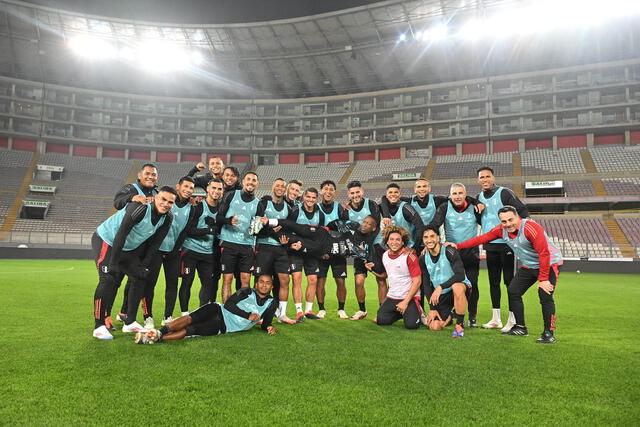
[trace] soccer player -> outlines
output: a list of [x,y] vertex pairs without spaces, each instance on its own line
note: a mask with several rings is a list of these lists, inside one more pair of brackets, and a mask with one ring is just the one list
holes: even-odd
[[145,279],[149,271],[148,267],[151,263],[151,258],[155,256],[171,225],[172,219],[171,209],[175,201],[177,194],[175,189],[165,186],[160,189],[153,202],[145,205],[139,202],[132,202],[124,209],[120,210],[103,222],[92,236],[92,244],[99,276],[99,281],[94,296],[94,311],[95,327],[92,335],[99,339],[113,339],[106,322],[124,274],[134,278],[128,297],[128,312],[122,332],[134,332],[143,328],[135,320],[139,302],[143,296]]
[[[319,309],[317,316],[324,319],[326,312],[324,304],[326,292],[325,289],[329,267],[331,267],[332,275],[336,284],[336,293],[338,304],[338,317],[342,319],[350,319],[344,309],[347,291],[346,288],[347,266],[347,259],[338,255],[333,255],[328,260],[322,259],[319,260],[319,269],[316,293]],[[336,192],[336,185],[334,181],[330,180],[324,180],[320,186],[321,201],[317,204],[325,216],[325,223],[327,225],[336,220],[348,220],[348,214],[344,208],[335,200]]]
[[[385,272],[382,262],[382,255],[385,251],[381,246],[382,240],[382,236],[379,231],[380,217],[379,207],[374,201],[364,197],[364,192],[362,185],[359,181],[352,181],[347,184],[348,197],[347,210],[349,220],[362,225],[365,220],[369,215],[375,224],[375,233],[373,241],[368,247],[368,260],[374,263],[374,271],[379,275],[374,275],[377,283],[379,304],[382,304],[386,296],[388,289],[386,278],[381,274]],[[354,281],[356,297],[359,305],[359,309],[351,318],[351,320],[360,320],[366,318],[367,314],[365,301],[366,297],[365,282],[367,275],[367,270],[364,263],[357,260],[354,260]]]
[[[428,300],[430,309],[427,318],[427,325],[430,330],[437,331],[441,330],[450,323],[452,315],[456,320],[452,337],[457,338],[464,337],[464,317],[467,306],[466,290],[472,285],[465,275],[465,270],[460,255],[456,249],[450,246],[445,248],[441,244],[438,229],[428,225],[423,232],[423,242],[427,252],[419,257],[419,263],[422,273],[422,280],[429,284],[423,288],[427,291],[424,299]],[[455,308],[455,312],[451,311]]]
[[420,231],[424,225],[419,215],[411,205],[405,201],[401,200],[402,195],[399,186],[395,183],[390,183],[386,188],[386,192],[385,196],[388,201],[388,206],[381,205],[382,218],[381,227],[383,231],[385,227],[393,225],[405,228],[409,233],[409,237],[408,248],[414,248],[415,244],[420,242]]
[[[509,319],[503,329],[501,320],[500,309],[501,291],[500,287],[501,275],[503,276],[505,285],[508,286],[513,277],[515,265],[514,254],[503,239],[499,238],[485,245],[487,267],[492,305],[492,320],[482,325],[483,329],[502,328],[502,332],[508,332],[515,323],[515,318],[511,306],[509,310]],[[520,217],[529,217],[529,211],[511,190],[503,187],[496,186],[494,172],[490,167],[482,167],[477,170],[477,180],[481,187],[481,192],[478,196],[478,200],[486,206],[481,218],[481,233],[487,233],[499,224],[498,210],[507,205],[515,207]]]
[[[165,293],[165,313],[163,324],[170,320],[177,294],[180,260],[180,250],[186,236],[187,224],[191,221],[193,214],[191,199],[194,189],[194,179],[188,176],[181,177],[176,187],[177,196],[171,211],[173,219],[169,230],[159,249],[159,253],[153,257],[149,269],[149,273],[146,281],[144,295],[142,302],[145,329],[154,329],[153,310],[154,293],[161,266],[164,267],[164,273],[166,286]],[[128,302],[125,298],[120,314],[128,312]]]
[[462,249],[484,244],[500,239],[505,241],[521,262],[522,266],[517,272],[508,287],[509,302],[515,317],[515,325],[504,334],[519,336],[528,336],[528,331],[525,323],[524,308],[522,296],[534,283],[538,282],[538,293],[542,309],[544,324],[544,329],[537,343],[551,343],[555,342],[554,332],[555,328],[555,306],[553,295],[559,274],[558,268],[563,262],[561,253],[551,241],[542,227],[531,219],[521,218],[518,213],[516,208],[512,206],[504,206],[497,211],[501,224],[493,228],[489,232],[456,245]]
[[[481,214],[477,213],[473,205],[468,202],[466,187],[461,183],[453,183],[450,188],[450,196],[448,202],[439,206],[432,220],[428,226],[435,230],[439,230],[440,226],[444,224],[446,241],[456,243],[464,241],[477,236]],[[464,266],[464,272],[471,286],[467,287],[467,297],[469,313],[469,327],[478,328],[476,317],[479,296],[478,287],[479,264],[480,260],[478,247],[461,250],[459,255]],[[423,289],[426,282],[423,281]]]
[[182,315],[188,314],[188,309],[192,285],[197,271],[201,283],[200,298],[200,305],[215,301],[219,276],[214,275],[215,265],[218,261],[214,255],[217,244],[217,236],[220,228],[216,226],[216,219],[219,207],[219,202],[223,195],[223,185],[220,179],[214,178],[209,183],[207,187],[207,197],[193,208],[194,216],[187,232],[188,236],[183,243],[183,253],[181,261],[182,280],[179,292],[180,307]]
[[136,333],[135,342],[139,344],[150,344],[158,342],[183,339],[187,336],[210,336],[249,330],[262,319],[261,329],[271,335],[275,334],[276,330],[272,325],[272,321],[277,305],[270,295],[273,283],[271,277],[267,275],[262,275],[257,278],[255,288],[242,288],[228,298],[224,305],[217,303],[206,304],[191,313],[186,314],[163,327],[158,331]]
[[[267,229],[263,229],[257,236],[255,271],[256,278],[264,274],[269,275],[275,274],[280,285],[277,291],[274,286],[274,296],[277,295],[279,300],[279,313],[278,322],[295,325],[295,321],[287,317],[286,312],[289,294],[289,256],[286,248],[275,238],[267,234]],[[256,216],[272,219],[286,219],[295,220],[297,216],[297,208],[292,208],[285,202],[284,198],[286,191],[286,183],[281,177],[272,182],[272,196],[264,196],[258,204]],[[297,300],[301,301],[301,290],[298,290]]]
[[[378,309],[376,320],[378,325],[390,325],[403,318],[405,329],[416,329],[420,326],[421,309],[419,302],[421,280],[421,273],[418,258],[414,253],[407,253],[403,250],[409,243],[409,233],[405,228],[396,226],[388,226],[383,233],[383,242],[390,248],[382,256],[384,266],[389,282],[389,289],[385,299]],[[373,263],[366,263],[367,268],[372,272]]]
[[118,210],[123,209],[129,202],[137,202],[145,204],[151,202],[157,193],[158,172],[157,168],[154,164],[148,163],[143,165],[138,173],[136,182],[131,184],[127,184],[120,189],[116,194],[114,198],[114,207]]
[[206,189],[210,181],[215,178],[222,179],[222,175],[224,168],[224,163],[222,159],[218,157],[211,157],[208,162],[208,171],[200,176],[195,176],[198,172],[202,172],[205,168],[205,164],[202,162],[200,162],[193,167],[187,174],[189,176],[194,178],[194,182],[195,186],[201,187],[202,189]]
[[249,172],[244,176],[242,184],[243,190],[228,191],[224,196],[215,222],[222,227],[220,232],[221,250],[221,270],[223,275],[222,299],[224,303],[231,293],[231,286],[236,268],[240,273],[241,287],[249,287],[254,258],[254,245],[255,237],[249,233],[249,226],[256,213],[258,202],[254,195],[254,191],[259,187],[258,175],[253,172]]
[[[312,310],[316,294],[316,288],[319,269],[319,259],[314,256],[302,256],[298,253],[290,252],[289,255],[291,273],[294,292],[294,300],[296,308],[296,320],[299,324],[305,317],[314,320],[320,319]],[[324,214],[317,204],[318,192],[316,188],[310,187],[303,194],[303,202],[301,207],[298,211],[296,222],[301,225],[320,226],[325,226],[325,218]],[[295,299],[296,289],[301,289],[302,285],[302,273],[303,267],[307,280],[307,287],[305,295],[306,302],[304,313],[302,310],[302,302]]]
[[292,207],[300,207],[301,203],[300,198],[302,186],[303,184],[298,180],[293,179],[289,181],[287,185],[286,192],[285,201]]
[[224,186],[224,191],[225,193],[242,189],[242,186],[239,181],[239,176],[240,174],[237,168],[233,166],[227,166],[224,170],[222,174],[222,179]]

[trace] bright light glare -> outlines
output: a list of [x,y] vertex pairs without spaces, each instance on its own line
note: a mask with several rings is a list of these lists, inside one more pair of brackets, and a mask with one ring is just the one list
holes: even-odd
[[191,62],[195,65],[202,65],[204,61],[204,57],[201,53],[196,51],[197,52],[193,52],[191,56]]
[[444,24],[439,24],[423,33],[423,40],[428,41],[432,41],[434,42],[442,40],[446,38],[448,34],[448,27]]
[[78,55],[86,58],[98,60],[114,58],[117,55],[117,51],[115,47],[105,40],[83,37],[68,39],[68,46]]
[[144,42],[138,49],[138,53],[137,57],[139,65],[148,70],[153,71],[161,71],[181,69],[187,67],[191,62],[187,52],[174,46],[168,46],[161,43],[153,42]]
[[465,39],[469,40],[474,41],[480,38],[484,35],[485,31],[484,32],[484,27],[481,21],[477,19],[473,19],[468,22],[462,27],[458,33],[459,36]]
[[406,39],[406,34],[402,33],[402,35],[401,33],[398,39],[400,42],[404,42]]

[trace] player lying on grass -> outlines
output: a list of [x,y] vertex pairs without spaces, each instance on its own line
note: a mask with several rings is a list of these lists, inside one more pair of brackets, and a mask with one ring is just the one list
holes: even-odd
[[544,329],[537,343],[551,343],[555,342],[554,332],[555,328],[555,306],[553,295],[559,273],[558,267],[562,264],[562,255],[555,245],[551,241],[542,227],[531,219],[521,218],[513,206],[504,206],[497,211],[501,224],[482,235],[457,244],[450,244],[460,249],[467,248],[490,242],[496,239],[503,239],[521,262],[522,266],[518,271],[508,286],[509,303],[515,317],[515,325],[508,331],[503,333],[510,335],[527,336],[528,332],[525,322],[524,309],[522,296],[534,283],[538,282],[538,291],[544,323]]
[[184,316],[178,318],[158,330],[143,331],[136,333],[135,342],[139,344],[152,344],[156,342],[182,339],[188,336],[209,336],[249,330],[262,319],[261,328],[269,334],[275,334],[276,330],[272,325],[272,320],[278,304],[270,295],[273,285],[272,276],[262,275],[257,278],[254,288],[242,288],[228,298],[224,305],[217,303],[209,303]]
[[[471,285],[465,274],[464,265],[457,250],[452,247],[443,247],[440,242],[440,237],[435,227],[427,226],[423,232],[423,241],[426,251],[419,259],[423,282],[427,285],[423,286],[425,292],[425,299],[428,303],[430,308],[427,318],[427,325],[431,331],[440,331],[451,322],[453,316],[456,320],[452,337],[457,338],[464,336],[464,319],[467,306],[466,290]],[[451,311],[455,308],[455,312]]]

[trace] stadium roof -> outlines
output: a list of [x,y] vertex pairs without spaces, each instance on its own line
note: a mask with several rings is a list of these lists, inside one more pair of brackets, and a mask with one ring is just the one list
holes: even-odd
[[[524,71],[595,59],[565,53],[549,58],[545,47],[527,46],[527,50],[515,51],[510,44],[485,46],[453,42],[444,45],[400,42],[406,38],[413,40],[429,25],[440,22],[453,26],[464,20],[485,15],[487,11],[527,4],[525,0],[389,0],[342,10],[302,17],[259,22],[226,24],[203,24],[165,23],[91,15],[51,8],[15,0],[0,0],[0,74],[21,78],[90,88],[159,95],[209,97],[260,97],[281,98],[331,95],[401,87],[437,82],[479,77],[497,72],[490,67],[499,64],[501,72]],[[138,72],[133,65],[122,61],[106,64],[75,57],[66,45],[71,38],[88,35],[106,40],[121,48],[142,40],[155,41],[183,47],[202,56],[205,62],[186,73],[161,73],[153,75]],[[630,53],[607,47],[598,52],[598,60],[619,59]],[[562,41],[553,47],[561,49]]]

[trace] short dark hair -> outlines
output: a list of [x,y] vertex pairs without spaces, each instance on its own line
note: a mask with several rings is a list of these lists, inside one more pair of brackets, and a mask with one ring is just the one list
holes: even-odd
[[295,184],[301,187],[303,186],[302,182],[296,179],[294,179],[290,180],[287,184],[287,185],[291,184]]
[[327,185],[331,185],[336,189],[337,187],[335,182],[331,180],[324,180],[320,185],[320,189],[322,189]]
[[439,235],[439,230],[435,227],[431,225],[427,225],[422,228],[421,236],[422,235],[424,235],[424,232],[430,230],[428,231],[432,231],[436,234]]
[[158,193],[163,192],[167,192],[172,194],[178,197],[178,193],[177,193],[176,189],[170,186],[162,186],[158,191]]
[[356,187],[362,187],[361,181],[355,180],[350,182],[347,185],[347,189],[350,189]]
[[243,180],[246,176],[250,175],[254,175],[258,180],[258,174],[255,172],[251,171],[244,173]]
[[367,218],[371,218],[374,222],[376,225],[376,229],[378,225],[378,221],[376,219],[373,215],[368,215],[364,218],[366,219]]
[[387,190],[391,188],[395,188],[399,190],[400,190],[400,188],[398,184],[394,183],[391,183],[386,186],[386,188]]
[[144,170],[147,167],[151,167],[156,169],[156,170],[158,169],[156,165],[152,163],[146,163],[141,166],[140,171]]
[[516,215],[518,215],[516,208],[510,205],[506,205],[504,206],[498,210],[498,214],[502,213],[511,212],[515,214]]
[[179,179],[178,184],[181,184],[186,181],[189,182],[190,182],[195,184],[195,180],[192,177],[188,176],[184,176]]
[[234,166],[226,166],[223,170],[223,172],[227,170],[229,170],[237,177],[239,176],[239,172],[237,168]]
[[490,171],[492,175],[495,175],[494,170],[490,167],[486,166],[482,166],[484,167],[480,167],[477,171],[476,174],[480,173],[481,171],[486,170]]
[[285,179],[281,178],[278,178],[274,179],[274,183],[276,181],[281,181],[286,182]]
[[314,187],[309,187],[304,191],[305,195],[307,193],[313,193],[317,195],[318,195],[318,190]]
[[224,184],[223,181],[219,178],[212,178],[207,184],[207,188],[211,183],[215,182],[216,183],[220,183],[224,188]]

